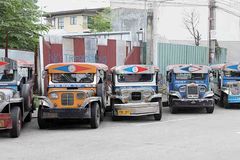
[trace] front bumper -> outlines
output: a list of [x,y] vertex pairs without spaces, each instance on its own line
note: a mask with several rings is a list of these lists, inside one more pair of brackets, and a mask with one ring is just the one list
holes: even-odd
[[159,103],[157,102],[150,102],[148,103],[136,103],[118,104],[114,104],[113,111],[115,116],[139,116],[150,115],[159,114]]
[[12,122],[11,115],[8,113],[0,113],[0,130],[11,129],[12,129]]
[[190,107],[197,108],[210,107],[214,107],[214,99],[173,99],[172,102],[171,106],[174,107],[187,107],[185,108]]
[[239,104],[240,102],[240,95],[228,95],[228,103],[233,104]]
[[90,107],[88,108],[83,108],[71,109],[63,108],[65,109],[55,108],[42,108],[40,112],[42,112],[39,114],[43,114],[40,116],[44,119],[87,119],[91,118],[91,109]]

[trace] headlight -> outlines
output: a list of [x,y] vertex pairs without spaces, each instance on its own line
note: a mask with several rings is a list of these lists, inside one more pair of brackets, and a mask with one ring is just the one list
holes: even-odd
[[3,101],[4,99],[4,95],[0,95],[0,101]]
[[186,92],[186,86],[182,86],[179,88],[179,92]]
[[199,90],[201,91],[199,92],[206,92],[206,88],[204,86],[200,86]]
[[58,94],[54,92],[50,93],[50,99],[58,99]]
[[0,101],[6,100],[5,99],[5,94],[2,92],[0,92]]
[[144,97],[150,97],[153,93],[153,91],[146,91],[143,93]]
[[129,97],[129,92],[127,91],[123,91],[122,90],[121,95],[125,98]]
[[77,99],[85,99],[86,98],[86,94],[83,92],[79,92],[81,93],[77,93]]

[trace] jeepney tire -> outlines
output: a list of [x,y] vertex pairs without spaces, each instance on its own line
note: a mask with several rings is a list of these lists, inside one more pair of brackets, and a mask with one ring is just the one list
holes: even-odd
[[105,86],[104,83],[99,83],[101,84],[97,84],[97,89],[96,90],[97,94],[96,92],[97,96],[101,97],[102,103],[102,107],[105,108],[106,106],[106,98],[107,94],[106,96]]
[[171,114],[176,114],[178,111],[179,110],[175,107],[171,106],[169,107],[170,111]]
[[93,103],[91,107],[91,115],[90,124],[92,129],[97,129],[99,127],[101,119],[101,114],[100,107],[98,103]]
[[20,136],[20,134],[22,126],[22,116],[20,107],[16,107],[18,106],[11,108],[11,113],[12,125],[12,129],[10,131],[10,137],[12,138],[16,138]]
[[97,90],[96,88],[97,94],[97,96],[101,97],[101,100],[102,102],[100,106],[101,106],[101,121],[103,121],[103,117],[105,116],[106,106],[106,95],[107,97],[106,93],[104,83],[100,83],[102,84],[97,84]]
[[222,102],[222,106],[226,109],[230,108],[229,107],[228,99],[228,95],[226,94],[224,94]]
[[159,102],[159,114],[155,114],[154,117],[154,118],[156,121],[160,121],[162,117],[162,102]]
[[32,112],[29,112],[25,119],[24,118],[24,122],[31,122],[32,118]]
[[214,107],[207,107],[206,109],[207,113],[212,114],[214,111]]
[[50,125],[48,121],[42,118],[42,112],[40,107],[38,110],[38,123],[39,129],[45,129],[49,128]]
[[114,115],[113,111],[114,112],[113,110],[112,113],[112,121],[119,121],[120,119],[120,117]]

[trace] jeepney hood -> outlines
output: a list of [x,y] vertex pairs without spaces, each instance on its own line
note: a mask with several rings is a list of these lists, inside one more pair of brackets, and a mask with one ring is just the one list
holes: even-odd
[[[204,81],[195,81],[195,83],[178,83],[174,84],[174,86],[173,90],[170,90],[170,92],[179,94],[182,98],[186,98],[188,93],[188,87],[191,86],[195,86],[197,90],[196,92],[197,92],[199,96],[198,98],[203,98],[209,94],[210,92],[210,87],[209,83],[204,83]],[[200,90],[200,88],[202,88],[205,90]]]

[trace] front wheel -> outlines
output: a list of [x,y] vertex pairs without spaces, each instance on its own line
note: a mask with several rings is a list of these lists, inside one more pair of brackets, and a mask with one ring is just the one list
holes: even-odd
[[32,118],[32,112],[29,112],[24,121],[25,122],[31,122]]
[[20,132],[22,127],[22,116],[20,107],[15,107],[11,108],[11,113],[12,125],[12,129],[10,131],[10,137],[15,138],[19,137],[20,136]]
[[206,109],[207,113],[212,114],[214,111],[214,107],[207,107]]
[[50,125],[48,121],[42,118],[42,110],[40,107],[38,110],[38,123],[39,129],[47,129],[49,126]]
[[223,107],[226,109],[230,108],[229,107],[228,99],[228,95],[226,94],[224,94],[223,99]]
[[156,121],[160,121],[162,117],[162,102],[159,102],[159,114],[155,114],[154,117],[154,118]]
[[169,107],[170,109],[170,113],[172,114],[176,114],[178,111],[179,110],[175,107],[171,106]]
[[91,118],[90,122],[91,128],[95,129],[98,128],[100,124],[101,114],[100,108],[98,103],[93,103],[91,109]]

